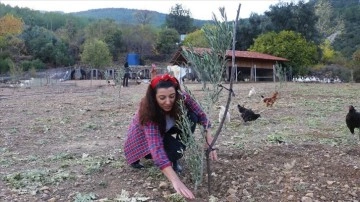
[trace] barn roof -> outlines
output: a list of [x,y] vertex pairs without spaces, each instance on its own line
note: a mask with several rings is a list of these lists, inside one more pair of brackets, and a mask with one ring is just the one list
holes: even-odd
[[[288,59],[267,54],[251,51],[239,51],[235,50],[235,57],[237,58],[241,58],[256,59],[263,60],[282,61],[289,61]],[[185,50],[191,50],[187,47],[182,46],[174,55],[171,60],[170,63],[177,64],[178,59],[182,58],[182,60],[186,60],[185,56],[183,56],[182,51]],[[193,48],[194,52],[199,54],[203,54],[204,52],[208,52],[212,50],[208,48]],[[227,50],[226,54],[227,55],[225,56],[232,57],[232,50]]]

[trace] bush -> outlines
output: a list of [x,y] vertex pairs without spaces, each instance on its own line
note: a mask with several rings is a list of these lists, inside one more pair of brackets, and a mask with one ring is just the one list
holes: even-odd
[[9,59],[4,59],[0,58],[0,74],[4,74],[8,72],[10,68],[9,63]]
[[[350,74],[350,70],[348,68],[338,65],[332,64],[334,65],[328,65],[321,67],[317,67],[315,71],[314,69],[309,73],[312,75],[316,76],[320,78],[326,77],[330,78],[334,78],[338,77],[341,81],[345,82],[349,82],[351,78]],[[354,74],[355,76],[355,71]]]
[[354,80],[356,83],[360,82],[360,67],[356,67],[354,70],[353,74],[354,78]]
[[45,64],[40,60],[38,59],[30,61],[27,60],[22,62],[21,61],[21,65],[24,71],[28,71],[33,68],[35,68],[37,70],[43,69],[45,68]]
[[8,62],[11,62],[10,55],[8,51],[2,51],[4,52],[0,52],[0,74],[4,74],[8,72],[10,68],[10,63]]

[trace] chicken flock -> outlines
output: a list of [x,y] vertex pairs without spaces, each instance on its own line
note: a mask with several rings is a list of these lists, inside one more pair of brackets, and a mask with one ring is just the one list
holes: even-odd
[[[355,128],[359,128],[359,140],[360,138],[360,112],[357,112],[354,106],[350,105],[349,110],[346,116],[345,121],[347,126],[350,131],[351,135],[355,133]],[[238,104],[237,107],[238,110],[242,119],[245,123],[247,122],[254,121],[261,117],[260,113],[256,113],[250,108],[245,108],[245,106],[240,106],[242,105]],[[262,101],[266,107],[273,107],[273,106],[279,98],[279,91],[274,91],[271,96],[267,97],[260,95],[261,99],[261,103]],[[221,122],[225,112],[225,108],[224,106],[220,106],[219,118],[219,122]],[[256,95],[255,87],[251,87],[251,88],[247,97],[250,98]],[[230,115],[229,110],[226,115],[225,123],[229,123],[230,121]]]
[[[238,104],[237,107],[241,117],[245,123],[250,121],[254,121],[260,117],[261,117],[260,113],[255,113],[252,109],[248,108],[245,108],[245,106],[240,106],[242,105]],[[272,107],[278,98],[279,92],[275,91],[272,95],[271,97],[264,97],[263,95],[259,96],[262,98],[262,102],[264,102],[266,107]],[[220,123],[225,113],[225,108],[226,107],[222,106],[217,107],[220,109],[219,114],[219,123]],[[247,97],[250,98],[256,95],[256,91],[254,87],[251,87],[251,88]],[[230,121],[230,115],[229,110],[226,114],[225,121],[224,123],[229,123]]]
[[[245,108],[245,106],[241,106],[239,103],[237,106],[237,108],[244,122],[248,122],[257,120],[260,116],[261,117],[260,113],[256,113],[250,108]],[[262,98],[262,102],[264,102],[266,107],[272,107],[277,100],[279,94],[276,90],[272,95],[271,97],[265,97],[262,95],[259,96]],[[225,108],[226,107],[222,106],[217,107],[220,109],[218,118],[220,123],[225,113]],[[251,87],[247,97],[250,98],[256,95],[256,91],[254,87]],[[230,121],[230,115],[229,110],[226,115],[225,123],[229,123]]]

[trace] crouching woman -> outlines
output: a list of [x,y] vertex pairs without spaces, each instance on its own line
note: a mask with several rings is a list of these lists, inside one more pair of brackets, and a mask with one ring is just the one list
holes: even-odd
[[[177,172],[181,172],[182,167],[177,163],[186,147],[180,141],[181,130],[175,125],[181,115],[178,99],[183,99],[185,106],[188,110],[188,117],[193,124],[190,131],[194,132],[197,123],[201,124],[204,128],[208,128],[209,123],[208,119],[195,100],[192,99],[188,94],[179,91],[180,87],[178,80],[174,77],[168,74],[154,76],[151,81],[145,96],[140,102],[140,106],[133,119],[129,127],[126,141],[124,147],[125,156],[128,164],[135,168],[142,168],[143,166],[140,162],[141,158],[153,159],[154,163],[158,167],[171,183],[176,192],[182,195],[186,198],[191,199],[195,198],[193,194],[183,183],[178,177]],[[208,129],[205,140],[206,145],[209,145],[213,139]],[[211,160],[217,160],[217,155],[214,149],[210,154]]]

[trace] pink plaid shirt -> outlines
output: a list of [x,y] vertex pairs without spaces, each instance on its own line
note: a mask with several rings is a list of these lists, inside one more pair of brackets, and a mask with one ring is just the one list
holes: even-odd
[[[139,120],[139,115],[140,114],[136,113],[128,129],[127,139],[126,139],[124,147],[124,151],[127,162],[129,164],[133,163],[138,160],[145,157],[147,154],[151,154],[155,165],[161,169],[163,169],[172,165],[168,158],[164,149],[163,139],[160,133],[159,128],[157,124],[153,122],[149,122],[142,126]],[[184,93],[184,102],[186,107],[197,115],[200,124],[204,127],[211,126],[207,119],[206,115],[202,110],[196,101],[192,99],[189,95]]]

